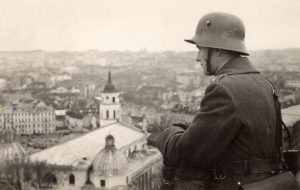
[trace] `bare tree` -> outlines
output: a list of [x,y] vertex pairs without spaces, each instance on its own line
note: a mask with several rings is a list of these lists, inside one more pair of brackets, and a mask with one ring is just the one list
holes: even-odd
[[57,180],[54,174],[58,172],[62,172],[70,170],[71,168],[67,166],[50,165],[45,162],[37,162],[14,160],[16,161],[8,161],[1,166],[0,181],[0,189],[11,190],[28,190],[33,188],[37,190],[44,189],[51,189],[57,184]]
[[165,114],[161,116],[159,121],[155,121],[154,123],[150,124],[149,128],[150,128],[149,132],[154,133],[159,133],[163,131],[165,129],[169,127],[173,124],[174,120],[170,115],[166,114]]

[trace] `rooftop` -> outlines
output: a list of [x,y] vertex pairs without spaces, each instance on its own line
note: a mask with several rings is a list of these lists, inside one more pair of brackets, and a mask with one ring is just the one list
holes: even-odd
[[106,93],[112,93],[117,91],[113,83],[112,84],[111,73],[109,70],[108,75],[108,81],[106,85],[104,87],[103,92]]
[[106,143],[105,148],[101,150],[95,158],[93,162],[93,169],[95,174],[97,175],[109,177],[107,176],[115,176],[124,174],[127,168],[127,160],[124,154],[117,149],[115,147],[114,141],[115,141],[113,136],[109,134],[106,138]]
[[289,127],[293,126],[297,121],[300,121],[300,105],[295,105],[297,106],[293,106],[283,109],[282,110],[282,118],[286,125]]
[[93,161],[98,153],[105,147],[105,140],[106,136],[110,134],[114,136],[116,140],[115,145],[118,149],[130,144],[139,139],[143,138],[146,135],[138,129],[126,125],[122,123],[116,122],[95,130],[91,132],[79,137],[69,141],[41,151],[31,155],[31,159],[34,160],[45,161],[50,164],[65,165],[78,167],[82,168],[86,168],[90,166]]

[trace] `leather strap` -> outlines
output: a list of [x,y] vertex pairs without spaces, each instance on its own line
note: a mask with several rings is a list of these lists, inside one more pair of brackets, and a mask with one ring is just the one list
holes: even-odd
[[268,173],[273,171],[273,169],[272,160],[268,159],[255,159],[257,160],[252,160],[234,161],[230,162],[225,166],[228,168],[229,172],[231,172],[234,174],[239,175],[258,174]]

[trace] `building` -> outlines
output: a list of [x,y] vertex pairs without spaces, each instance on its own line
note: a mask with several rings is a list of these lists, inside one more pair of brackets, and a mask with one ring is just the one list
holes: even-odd
[[33,161],[45,161],[49,164],[61,166],[70,166],[70,170],[62,172],[54,172],[50,174],[55,178],[53,185],[54,188],[63,190],[68,189],[77,190],[87,187],[106,189],[128,189],[129,186],[142,190],[150,190],[153,182],[151,177],[156,168],[161,162],[161,155],[157,149],[152,147],[148,146],[147,141],[149,134],[144,130],[121,122],[118,111],[122,111],[118,99],[118,95],[111,81],[111,75],[109,71],[108,82],[104,88],[101,99],[105,99],[100,102],[100,127],[90,132],[79,137],[33,154],[29,157]]
[[177,75],[176,76],[176,81],[179,83],[183,84],[185,86],[198,87],[202,84],[202,80],[203,80],[201,76],[200,76],[198,72],[194,71],[187,71],[180,73]]
[[83,127],[83,123],[84,115],[79,113],[69,112],[67,112],[66,117],[66,121],[68,128],[73,129],[82,129]]
[[87,128],[91,128],[93,129],[97,128],[97,120],[96,115],[91,114],[87,114],[83,119],[83,127]]
[[72,78],[72,76],[68,73],[62,73],[60,74],[59,74],[51,76],[51,77],[50,79],[53,84],[56,85],[56,83],[67,80],[71,80]]
[[22,146],[17,142],[15,140],[15,131],[12,129],[1,129],[0,132],[0,169],[3,164],[8,164],[5,162],[10,161],[19,161],[25,158],[26,154],[26,152]]
[[69,95],[67,94],[72,94],[79,95],[80,93],[80,89],[76,87],[67,88],[65,87],[58,87],[56,88],[51,90],[50,93],[50,94],[54,94],[61,95],[65,94]]
[[[144,181],[144,190],[146,186],[150,186],[150,177],[152,174],[152,169],[162,157],[156,149],[148,148],[147,141],[148,134],[143,132],[139,129],[127,125],[119,122],[116,122],[95,130],[80,137],[59,145],[52,147],[31,155],[31,159],[41,161],[45,161],[49,164],[72,166],[73,169],[64,173],[54,173],[57,179],[56,189],[66,189],[70,188],[75,189],[79,189],[88,184],[93,184],[95,187],[110,188],[118,186],[121,187],[125,187],[142,177]],[[112,144],[108,143],[110,140],[115,142]],[[106,148],[111,145],[115,147]]]
[[1,129],[0,132],[0,185],[0,189],[4,189],[6,190],[11,189],[15,189],[16,185],[23,186],[23,181],[19,180],[25,175],[21,175],[24,170],[22,170],[17,166],[20,166],[20,163],[24,163],[27,157],[27,154],[24,149],[19,143],[15,141],[15,133],[13,129]]
[[287,127],[293,127],[293,126],[296,122],[300,121],[300,105],[296,105],[294,106],[290,106],[292,107],[285,108],[281,110],[282,114],[282,118],[285,123]]
[[132,117],[144,117],[146,120],[148,124],[158,123],[160,122],[162,118],[168,118],[170,121],[179,123],[190,122],[194,119],[195,115],[192,108],[192,107],[187,106],[189,111],[185,111],[179,112],[181,111],[164,110],[160,110],[153,108],[155,107],[136,106],[132,106],[123,110],[123,115],[125,119],[129,114]]
[[22,104],[21,103],[3,107],[0,110],[0,129],[15,129],[16,134],[35,134],[54,133],[56,129],[55,112],[53,108],[47,106],[41,102],[37,103],[33,101],[29,100],[31,102],[29,103],[26,102]]
[[104,88],[100,98],[96,98],[100,101],[99,106],[99,112],[100,120],[99,118],[100,127],[106,125],[110,123],[113,123],[117,121],[121,121],[121,105],[119,99],[119,93],[113,83],[112,82],[111,73],[109,70],[108,75],[108,81]]
[[[77,138],[56,146],[38,152],[31,155],[31,159],[38,161],[45,161],[49,164],[52,164],[66,166],[71,166],[73,170],[63,173],[52,173],[57,179],[56,189],[80,189],[87,184],[91,184],[96,187],[109,188],[118,186],[120,189],[127,186],[137,180],[144,180],[143,187],[149,186],[152,169],[161,159],[161,154],[155,149],[148,147],[147,142],[147,138],[149,134],[142,132],[142,130],[132,127],[120,122],[116,122],[102,127]],[[115,149],[107,151],[108,139],[113,137]],[[114,154],[106,153],[110,151]]]
[[289,79],[291,80],[286,80],[284,85],[286,86],[284,87],[295,88],[300,88],[300,80],[294,79]]

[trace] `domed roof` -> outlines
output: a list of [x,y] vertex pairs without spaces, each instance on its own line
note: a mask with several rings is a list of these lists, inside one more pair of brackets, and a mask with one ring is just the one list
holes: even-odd
[[108,82],[107,83],[104,87],[103,92],[106,93],[110,93],[117,92],[117,91],[113,83],[112,84],[111,73],[109,70],[108,75]]
[[115,88],[114,84],[110,83],[107,83],[104,88],[103,91],[104,92],[108,93],[115,92],[116,92],[116,88]]
[[15,142],[13,143],[1,143],[0,146],[0,165],[4,164],[8,161],[15,161],[24,159],[26,155],[26,153],[22,146],[19,143]]
[[124,174],[127,168],[127,160],[125,156],[117,149],[116,148],[114,142],[114,138],[111,134],[106,137],[106,145],[104,149],[100,151],[96,157],[93,162],[93,167],[94,173],[95,175],[108,177],[112,176],[116,176]]
[[15,137],[15,133],[14,129],[2,129],[0,132],[0,165],[5,164],[6,164],[7,161],[14,161],[24,159],[26,155],[26,153],[22,146],[19,143],[15,142],[14,143]]

